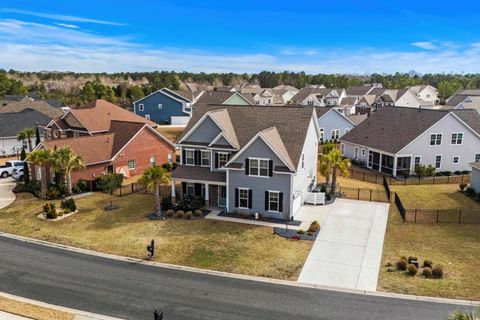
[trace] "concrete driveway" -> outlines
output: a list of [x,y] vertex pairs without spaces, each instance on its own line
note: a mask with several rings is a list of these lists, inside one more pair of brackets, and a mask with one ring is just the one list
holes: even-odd
[[16,197],[14,193],[12,191],[16,184],[16,182],[13,178],[9,177],[5,178],[0,178],[0,209],[4,208],[10,204],[14,201]]
[[[299,277],[298,282],[334,287],[363,290],[376,291],[383,246],[384,237],[388,215],[389,204],[341,199],[337,199],[334,203],[329,206],[328,214],[321,225],[321,230],[315,242]],[[327,207],[318,207],[319,212],[324,212]]]

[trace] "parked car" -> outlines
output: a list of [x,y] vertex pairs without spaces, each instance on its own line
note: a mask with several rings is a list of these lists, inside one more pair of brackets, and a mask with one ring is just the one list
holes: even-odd
[[18,161],[14,160],[16,161],[7,161],[4,166],[0,166],[0,177],[5,178],[10,175],[12,174],[14,169],[23,169],[24,163],[24,161]]
[[23,177],[24,170],[23,167],[19,169],[18,168],[14,168],[11,175],[12,177],[13,178],[17,180],[21,180]]

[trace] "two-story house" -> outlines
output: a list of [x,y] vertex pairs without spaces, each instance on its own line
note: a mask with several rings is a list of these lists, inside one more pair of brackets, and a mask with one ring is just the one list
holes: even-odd
[[438,90],[434,87],[430,85],[416,85],[418,86],[413,86],[409,88],[416,96],[420,101],[423,107],[424,106],[434,106],[438,104],[440,100],[439,101],[438,94]]
[[355,128],[340,138],[340,148],[343,155],[364,164],[371,169],[395,176],[399,175],[406,176],[414,174],[416,165],[421,164],[434,166],[438,172],[443,171],[453,172],[458,171],[470,170],[469,162],[480,161],[480,116],[476,110],[447,110],[415,109],[407,107],[386,107],[374,113]]
[[162,88],[138,100],[133,103],[133,109],[134,113],[149,120],[151,120],[159,124],[180,125],[186,125],[190,119],[192,114],[192,109],[191,105],[203,94],[203,91],[194,93],[187,91],[176,91],[166,88]]
[[318,119],[318,123],[320,132],[320,141],[324,142],[327,141],[338,141],[343,135],[347,133],[351,130],[355,128],[356,124],[347,117],[334,108],[327,108],[317,107],[316,111]]
[[177,144],[181,154],[181,164],[172,173],[172,193],[175,198],[175,184],[181,182],[181,196],[187,194],[202,196],[208,204],[225,207],[227,213],[257,213],[284,219],[290,219],[298,212],[304,201],[306,191],[316,185],[319,130],[315,109],[298,106],[254,106],[247,108],[243,106],[197,106],[192,119]]

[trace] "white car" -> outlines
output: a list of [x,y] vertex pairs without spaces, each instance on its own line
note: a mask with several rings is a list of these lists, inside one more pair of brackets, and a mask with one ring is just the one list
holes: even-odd
[[15,168],[12,172],[11,176],[13,176],[11,177],[17,180],[22,180],[24,172],[24,169],[22,168],[19,169]]
[[12,174],[14,169],[23,169],[24,163],[24,161],[16,160],[12,161],[6,161],[5,165],[1,166],[0,167],[0,177],[5,178]]

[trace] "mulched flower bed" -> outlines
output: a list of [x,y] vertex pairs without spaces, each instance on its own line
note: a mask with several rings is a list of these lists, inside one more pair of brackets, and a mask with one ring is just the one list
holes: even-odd
[[318,235],[319,231],[319,230],[316,232],[311,234],[311,235],[306,232],[302,234],[298,234],[298,230],[292,230],[290,229],[288,230],[284,228],[275,227],[274,230],[274,234],[288,239],[297,240],[302,240],[315,241]]
[[259,219],[255,219],[255,215],[246,214],[230,213],[226,213],[224,210],[217,215],[220,216],[234,218],[236,218],[246,220],[250,220],[266,222],[274,223],[279,224],[286,224],[294,226],[299,226],[301,225],[301,221],[293,220],[289,220],[287,221],[283,219],[270,217],[263,217],[259,216]]
[[175,213],[172,217],[168,217],[165,210],[162,210],[161,215],[162,216],[159,216],[155,213],[150,213],[147,217],[151,220],[164,220],[168,219],[175,220],[198,220],[202,219],[212,211],[207,209],[202,209],[202,213],[204,213],[200,216],[196,216],[192,214],[191,218],[189,219],[186,218],[185,214],[183,218],[177,217],[176,217]]

